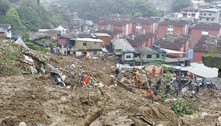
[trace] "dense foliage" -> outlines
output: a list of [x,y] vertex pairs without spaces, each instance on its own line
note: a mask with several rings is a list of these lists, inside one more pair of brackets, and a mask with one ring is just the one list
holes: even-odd
[[57,14],[52,11],[48,9],[43,5],[42,4],[38,4],[39,1],[37,0],[36,1],[30,0],[22,0],[22,4],[17,4],[18,1],[16,0],[0,0],[0,23],[8,23],[12,24],[12,29],[15,31],[19,31],[19,32],[24,30],[31,31],[36,31],[40,28],[50,28],[58,26],[58,25],[63,23],[63,18],[61,14]]
[[175,12],[179,12],[183,9],[191,6],[191,1],[189,0],[174,0],[173,4],[172,5],[172,10]]
[[186,115],[190,115],[194,113],[194,111],[188,108],[188,107],[184,101],[180,100],[175,100],[177,101],[174,101],[172,106],[172,110],[180,116],[184,117],[182,116]]
[[80,17],[80,18],[87,19],[94,21],[98,21],[99,18],[105,15],[111,14],[115,14],[117,13],[127,15],[133,18],[139,17],[141,16],[146,17],[155,16],[158,14],[155,8],[147,2],[144,0],[60,0],[62,3],[65,2],[71,10],[73,13],[73,11],[77,11]]

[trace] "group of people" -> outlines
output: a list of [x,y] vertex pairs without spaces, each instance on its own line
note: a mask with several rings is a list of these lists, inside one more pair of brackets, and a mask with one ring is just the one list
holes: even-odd
[[98,82],[97,84],[96,81],[93,77],[89,77],[86,75],[82,74],[81,76],[80,83],[81,86],[89,87],[92,86],[90,87],[94,87],[98,86]]

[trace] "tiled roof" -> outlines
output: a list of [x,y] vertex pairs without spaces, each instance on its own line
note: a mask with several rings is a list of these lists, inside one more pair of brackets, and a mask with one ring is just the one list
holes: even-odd
[[137,33],[133,33],[125,37],[132,46],[133,47],[137,47],[142,44],[149,39],[155,36],[153,33],[148,32],[144,34]]
[[160,25],[166,25],[167,26],[168,25],[181,26],[183,27],[184,26],[188,24],[190,24],[186,21],[181,20],[177,20],[173,21],[170,20],[166,21],[165,21],[159,24]]
[[12,25],[9,24],[0,24],[0,28],[7,29]]
[[195,29],[201,29],[214,30],[220,30],[221,26],[220,24],[216,23],[210,23],[212,24],[204,23],[200,23],[196,25],[192,28]]
[[99,30],[94,33],[106,33],[113,37],[117,35],[118,34],[122,33],[122,31],[115,29],[113,30]]
[[147,25],[155,23],[155,22],[157,22],[152,19],[143,18],[141,19],[136,19],[131,22],[134,23],[138,23],[143,24],[147,24]]
[[[213,37],[205,36],[206,37],[202,37],[195,46],[194,49],[194,51],[204,52],[208,52],[212,50],[217,47],[221,46],[221,39],[217,37]],[[217,42],[217,45],[209,44],[207,43],[210,42]]]
[[170,49],[173,50],[179,50],[185,45],[188,40],[189,42],[189,37],[186,35],[168,35],[166,36],[154,43],[155,45],[160,46],[160,48]]

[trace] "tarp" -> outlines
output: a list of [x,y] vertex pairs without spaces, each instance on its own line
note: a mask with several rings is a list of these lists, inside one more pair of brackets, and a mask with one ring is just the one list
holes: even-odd
[[21,37],[19,38],[15,41],[15,45],[16,44],[20,45],[26,48],[28,48],[26,44],[24,42]]
[[152,73],[152,71],[153,67],[155,67],[156,71],[155,70],[155,74],[158,74],[162,76],[163,74],[163,67],[161,66],[147,66],[145,68],[146,72],[147,71],[151,73]]
[[185,52],[178,51],[167,49],[161,48],[161,50],[163,50],[168,54],[184,54]]

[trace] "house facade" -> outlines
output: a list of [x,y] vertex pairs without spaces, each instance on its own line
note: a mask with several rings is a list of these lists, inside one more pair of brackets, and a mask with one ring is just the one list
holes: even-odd
[[176,34],[181,34],[188,35],[189,25],[190,24],[186,21],[178,20],[173,21],[170,20],[166,21],[165,21],[161,23],[159,23],[158,30],[158,40],[162,38],[167,35]]
[[11,29],[11,25],[9,24],[0,24],[0,38],[11,38],[12,36]]
[[93,33],[93,36],[97,39],[99,39],[103,41],[104,43],[104,47],[109,50],[110,45],[111,37],[109,34],[105,33]]
[[111,46],[112,50],[111,48],[113,54],[116,56],[116,61],[117,63],[126,64],[134,65],[135,61],[134,63],[134,58],[135,50],[126,39],[120,39],[116,40],[111,40]]
[[221,25],[217,23],[209,23],[211,24],[205,23],[200,23],[196,25],[192,28],[191,41],[191,46],[194,47],[200,39],[201,37],[210,35],[211,36],[220,36],[221,34]]
[[199,9],[187,8],[185,10],[184,8],[181,12],[184,18],[185,17],[186,18],[199,19]]
[[145,65],[152,64],[156,62],[163,62],[161,63],[165,62],[166,56],[166,54],[162,52],[159,51],[161,50],[152,49],[154,48],[145,47],[143,48],[137,48],[136,51],[135,64],[139,66],[141,65]]
[[99,55],[99,52],[102,51],[101,48],[103,45],[103,41],[99,39],[87,38],[76,38],[75,41],[75,52],[77,56],[83,55],[83,51],[87,49],[87,53],[89,56],[94,55]]
[[145,34],[147,32],[156,33],[157,31],[158,23],[152,19],[144,18],[138,18],[140,19],[136,19],[132,21],[132,32],[140,32]]

